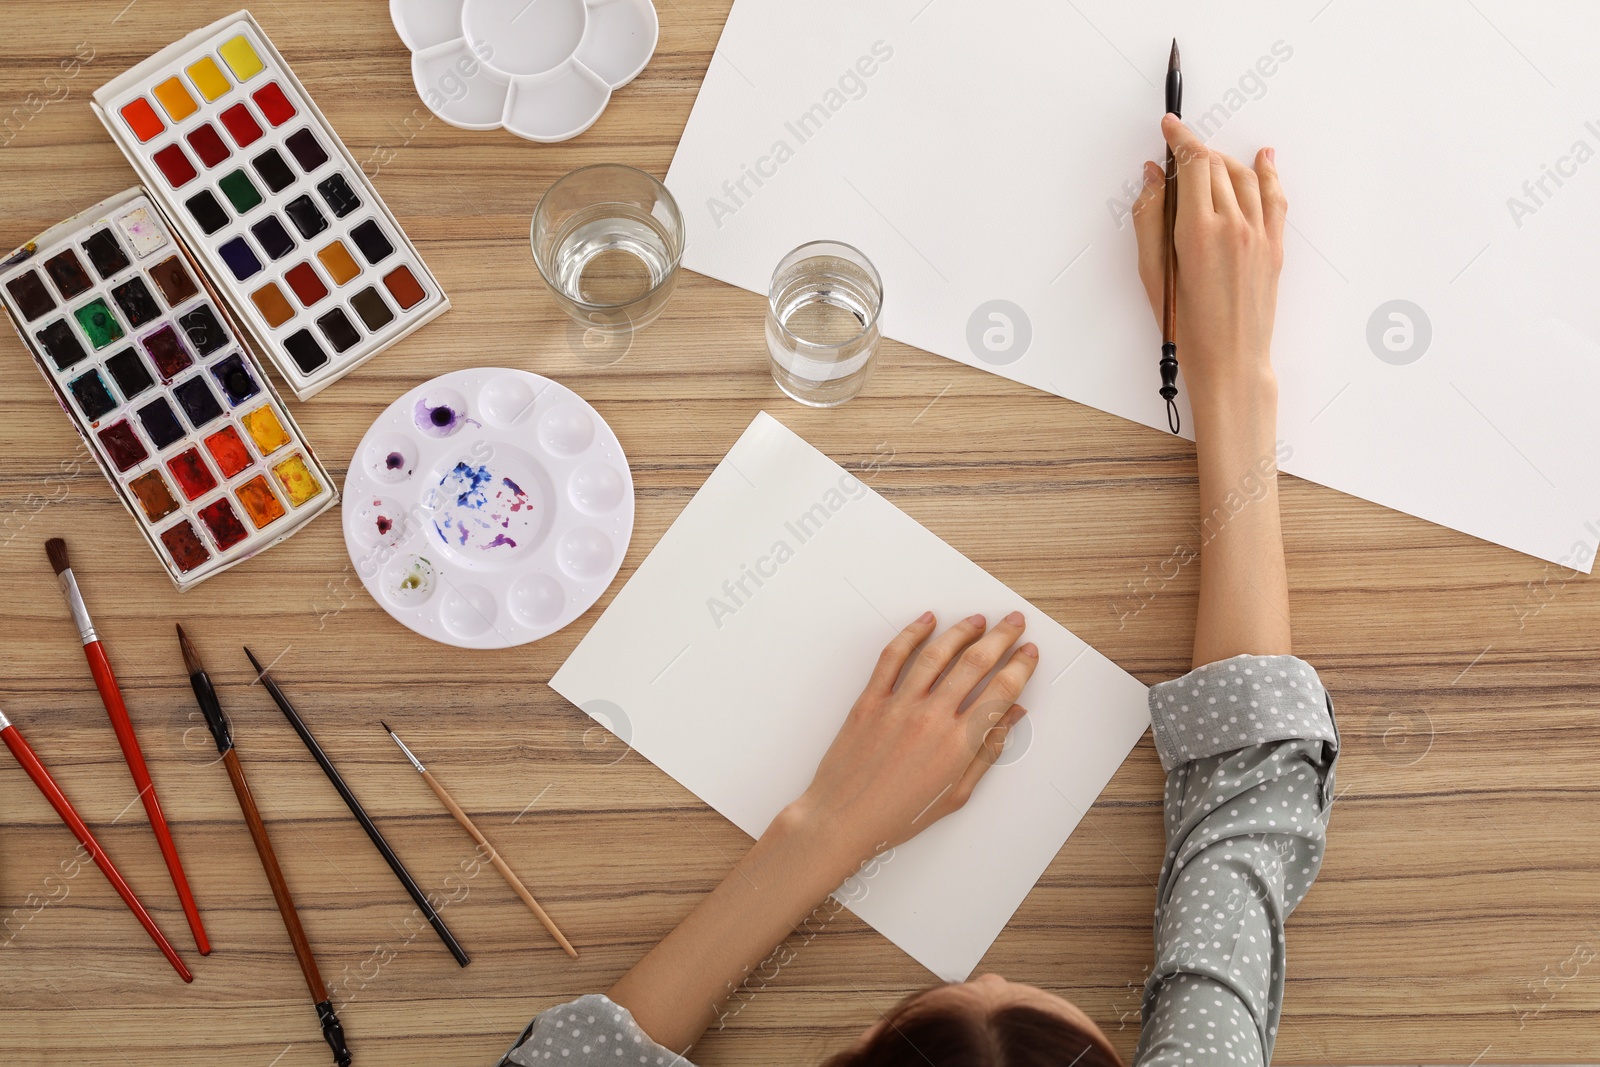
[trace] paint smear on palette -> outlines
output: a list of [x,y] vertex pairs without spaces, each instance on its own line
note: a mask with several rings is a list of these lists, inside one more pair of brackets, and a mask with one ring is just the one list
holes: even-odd
[[482,426],[479,422],[468,417],[464,407],[458,408],[447,401],[431,405],[428,398],[425,396],[417,402],[414,412],[414,421],[418,428],[432,436],[442,438],[450,436],[466,426]]
[[430,560],[421,556],[412,556],[401,564],[394,574],[393,587],[390,593],[391,600],[402,606],[413,606],[425,602],[431,594],[434,583],[434,569]]
[[534,505],[524,490],[512,478],[496,475],[485,466],[475,466],[463,461],[446,473],[440,483],[441,506],[434,520],[435,529],[446,545],[482,550],[514,549],[532,533],[536,524]]

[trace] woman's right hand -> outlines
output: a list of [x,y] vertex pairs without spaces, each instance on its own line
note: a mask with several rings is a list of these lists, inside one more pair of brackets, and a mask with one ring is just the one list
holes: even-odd
[[[1014,611],[988,632],[983,615],[970,616],[934,638],[936,619],[930,611],[909,625],[883,650],[871,676],[805,792],[778,819],[831,853],[827,859],[848,873],[873,855],[903,842],[965,804],[980,779],[999,756],[1008,730],[1026,713],[1015,701],[1038,664],[1038,649],[1031,642],[1009,652],[1026,627],[1023,614]],[[979,693],[978,686],[1001,661],[1005,664]],[[961,710],[975,692],[978,698]]]
[[[1161,127],[1178,167],[1178,207],[1173,238],[1178,257],[1176,335],[1182,375],[1197,409],[1213,399],[1233,400],[1241,391],[1252,397],[1261,385],[1269,386],[1274,404],[1276,397],[1270,354],[1287,206],[1270,147],[1257,152],[1253,168],[1207,147],[1179,119],[1168,114]],[[1152,161],[1145,162],[1145,185],[1133,208],[1140,275],[1158,322],[1163,315],[1166,180],[1162,168]]]

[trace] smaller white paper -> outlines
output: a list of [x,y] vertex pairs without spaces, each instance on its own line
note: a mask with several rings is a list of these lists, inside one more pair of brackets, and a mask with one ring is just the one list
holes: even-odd
[[1149,724],[1147,688],[764,412],[759,414],[549,684],[750,835],[759,836],[778,812],[804,790],[887,641],[924,610],[934,609],[942,627],[977,611],[994,620],[1021,609],[1042,661],[1019,701],[1030,711],[964,809],[940,822],[851,880],[839,897],[860,917],[943,980],[965,981]]

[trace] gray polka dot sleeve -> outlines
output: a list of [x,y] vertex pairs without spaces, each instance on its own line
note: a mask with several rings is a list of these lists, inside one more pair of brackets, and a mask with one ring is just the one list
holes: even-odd
[[1155,745],[1167,773],[1164,802],[1167,845],[1155,911],[1155,965],[1143,992],[1143,1029],[1135,1061],[1138,1067],[1262,1065],[1269,1063],[1279,1024],[1286,960],[1284,921],[1306,894],[1320,866],[1333,790],[1338,738],[1331,702],[1314,669],[1294,656],[1241,656],[1202,667],[1149,692]]
[[690,1061],[653,1042],[634,1021],[630,1013],[603,995],[592,994],[548,1010],[536,1017],[501,1063],[528,1067],[559,1064],[565,1067],[695,1067]]

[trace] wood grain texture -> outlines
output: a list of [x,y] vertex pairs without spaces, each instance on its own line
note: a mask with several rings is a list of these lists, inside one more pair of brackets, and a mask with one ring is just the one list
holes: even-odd
[[[600,604],[563,632],[525,648],[477,654],[429,643],[392,621],[361,591],[332,516],[247,564],[178,596],[100,475],[61,473],[78,440],[16,340],[0,337],[0,562],[7,573],[0,697],[197,973],[184,988],[95,871],[64,877],[75,843],[14,762],[0,760],[0,1055],[6,1064],[327,1064],[280,919],[182,670],[171,623],[184,622],[211,670],[358,1063],[490,1064],[538,1009],[607,986],[690,909],[748,844],[746,837],[554,694],[545,683],[757,411],[766,408],[901,507],[1148,684],[1178,675],[1187,664],[1198,574],[1166,562],[1196,537],[1193,450],[1184,442],[891,342],[864,396],[835,412],[806,411],[780,397],[764,369],[761,297],[688,274],[664,316],[615,365],[596,366],[537,279],[526,239],[532,207],[554,178],[589,162],[620,161],[665,174],[730,0],[662,0],[658,54],[586,135],[554,147],[446,127],[421,108],[382,2],[264,0],[255,13],[378,186],[455,302],[451,312],[294,412],[340,479],[361,433],[392,398],[436,373],[494,363],[548,374],[587,397],[614,427],[634,466],[638,523],[620,578]],[[1334,692],[1345,750],[1324,874],[1294,918],[1278,1063],[1523,1063],[1583,1057],[1600,1045],[1600,822],[1600,743],[1595,727],[1600,591],[1589,579],[1290,477],[1282,489],[1297,644]],[[13,245],[136,180],[86,104],[93,88],[236,2],[63,1],[6,6],[0,60],[0,244]],[[1162,847],[1159,763],[1144,739],[989,953],[984,966],[1076,999],[1131,1053]],[[846,912],[805,943],[694,1054],[705,1066],[815,1064],[930,976]],[[63,533],[116,670],[217,951],[197,956],[41,547]],[[250,672],[241,643],[263,657],[423,887],[449,902],[443,913],[475,959],[467,970],[454,964]],[[418,748],[583,953],[569,961],[467,840],[377,726],[382,716]],[[95,56],[75,79],[57,64],[82,46]]]

